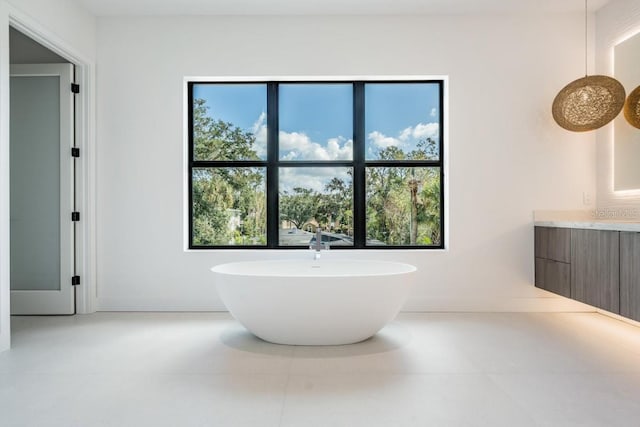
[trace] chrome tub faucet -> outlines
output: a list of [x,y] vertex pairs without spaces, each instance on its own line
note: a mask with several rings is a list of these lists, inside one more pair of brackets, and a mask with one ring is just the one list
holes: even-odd
[[320,259],[321,250],[324,248],[328,250],[329,246],[328,242],[327,242],[323,244],[322,239],[322,232],[319,226],[316,229],[315,243],[311,244],[309,248],[315,251],[314,254],[314,260],[316,260]]

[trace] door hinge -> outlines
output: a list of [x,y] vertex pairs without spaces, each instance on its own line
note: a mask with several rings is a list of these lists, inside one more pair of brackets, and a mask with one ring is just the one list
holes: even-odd
[[75,286],[80,285],[80,276],[73,276],[72,279],[72,286]]
[[81,157],[80,156],[80,149],[75,147],[74,147],[72,148],[71,149],[71,153],[72,157],[77,158]]
[[78,212],[72,212],[71,216],[71,220],[74,222],[80,221],[80,213]]
[[71,89],[72,93],[76,94],[80,93],[80,85],[75,83],[72,83],[71,85]]

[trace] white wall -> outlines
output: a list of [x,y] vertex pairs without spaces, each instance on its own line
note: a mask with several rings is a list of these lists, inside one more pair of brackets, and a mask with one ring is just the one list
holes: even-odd
[[[640,3],[636,0],[614,0],[599,10],[596,15],[597,31],[597,69],[600,74],[614,75],[613,58],[613,49],[616,44],[628,37],[640,31]],[[608,126],[597,132],[597,205],[602,214],[613,215],[637,215],[636,219],[640,219],[640,190],[622,191],[614,191],[613,172],[613,126]],[[622,82],[628,93],[633,89],[628,82]]]
[[36,23],[44,29],[52,36],[67,44],[80,54],[90,60],[95,58],[96,46],[96,18],[83,8],[78,5],[78,0],[4,0],[10,7],[10,12],[17,16],[24,17]]
[[184,251],[183,80],[184,76],[449,75],[449,90],[448,251],[331,252],[331,256],[398,259],[415,263],[420,269],[420,281],[405,310],[555,310],[574,306],[533,287],[533,234],[532,213],[533,209],[583,209],[582,192],[595,192],[594,135],[568,133],[552,122],[551,103],[558,90],[583,74],[583,14],[548,16],[330,17],[175,17],[99,18],[98,23],[98,307],[104,310],[223,309],[212,285],[210,266],[227,261],[271,257],[310,256],[303,251]]
[[49,0],[0,0],[0,234],[2,238],[0,242],[0,351],[7,349],[10,343],[9,278],[9,123],[9,22],[18,23],[44,37],[75,57],[82,58],[89,64],[95,60],[96,46],[95,42],[96,20],[72,0],[61,0],[53,2]]

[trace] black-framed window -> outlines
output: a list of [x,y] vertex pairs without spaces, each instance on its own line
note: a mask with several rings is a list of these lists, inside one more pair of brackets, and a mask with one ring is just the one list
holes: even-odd
[[232,248],[307,248],[314,240],[317,227],[323,229],[323,240],[336,248],[423,249],[444,247],[443,80],[417,81],[239,82],[188,82],[189,178],[189,249]]

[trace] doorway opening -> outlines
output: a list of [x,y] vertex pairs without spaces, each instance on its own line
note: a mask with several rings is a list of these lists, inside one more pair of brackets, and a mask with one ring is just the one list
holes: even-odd
[[75,96],[77,89],[74,64],[14,28],[10,27],[10,190],[11,315],[76,314],[75,287],[79,282],[77,259],[77,230],[76,167],[79,151],[76,143]]

